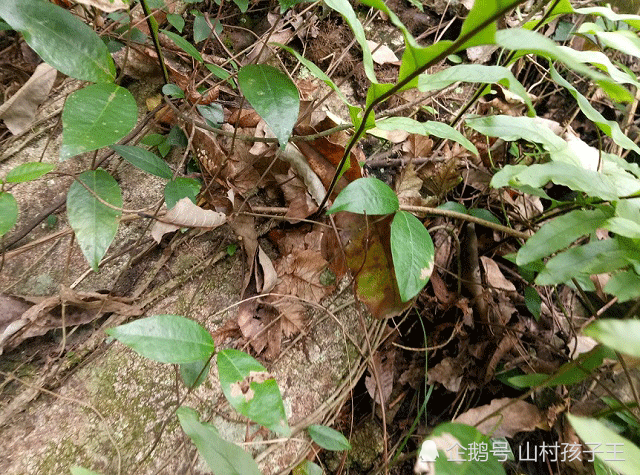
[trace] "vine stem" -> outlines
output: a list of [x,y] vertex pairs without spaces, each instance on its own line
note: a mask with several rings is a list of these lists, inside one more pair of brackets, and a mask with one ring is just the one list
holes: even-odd
[[319,207],[318,212],[322,212],[326,206],[328,200],[334,189],[341,174],[340,172],[344,167],[352,149],[365,131],[368,118],[371,114],[375,106],[383,102],[395,94],[429,68],[459,50],[461,46],[485,28],[516,6],[523,2],[523,0],[517,0],[501,8],[474,28],[457,39],[447,48],[420,67],[413,71],[405,78],[397,83],[389,90],[372,100],[370,104],[365,108],[361,122],[358,128],[346,147],[343,155],[330,184],[325,197]]

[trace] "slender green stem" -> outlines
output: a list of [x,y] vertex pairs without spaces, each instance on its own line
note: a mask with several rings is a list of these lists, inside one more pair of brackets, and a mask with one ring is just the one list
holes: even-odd
[[167,69],[164,60],[164,58],[158,36],[158,28],[157,23],[152,15],[146,0],[139,0],[142,7],[150,32],[162,71],[165,84],[168,84],[170,81]]

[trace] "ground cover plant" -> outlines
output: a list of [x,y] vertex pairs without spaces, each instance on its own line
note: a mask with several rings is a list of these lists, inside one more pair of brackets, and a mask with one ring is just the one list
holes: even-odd
[[[284,439],[305,430],[321,455],[302,456],[290,468],[299,473],[341,472],[348,455],[334,469],[330,452],[352,449],[344,435],[320,423],[290,429],[278,383],[262,362],[278,358],[282,340],[303,333],[309,306],[318,306],[344,281],[363,310],[362,324],[389,320],[389,334],[374,347],[367,339],[361,351],[369,369],[361,390],[379,411],[383,443],[377,472],[403,471],[408,464],[425,473],[536,473],[538,463],[552,473],[639,473],[638,398],[628,357],[640,357],[640,330],[637,320],[640,275],[640,170],[637,164],[637,68],[629,58],[640,58],[640,16],[601,6],[576,6],[565,0],[522,6],[520,1],[478,0],[453,12],[447,27],[435,26],[433,42],[423,43],[408,19],[380,0],[364,0],[357,7],[345,0],[324,1],[324,15],[357,45],[356,50],[312,47],[319,5],[282,1],[277,5],[236,1],[231,5],[189,2],[186,10],[169,3],[141,1],[139,6],[89,1],[73,12],[43,0],[12,1],[0,5],[3,29],[27,45],[52,68],[87,84],[67,96],[61,116],[62,132],[59,159],[63,162],[91,152],[90,167],[75,171],[65,199],[67,223],[92,272],[102,272],[109,263],[109,251],[124,220],[146,220],[156,247],[193,229],[203,233],[229,225],[238,239],[224,250],[232,256],[241,244],[248,266],[234,332],[247,351],[219,347],[205,326],[179,315],[156,314],[106,329],[106,334],[149,360],[176,365],[187,395],[207,380],[215,356],[217,379],[228,404],[249,421]],[[222,436],[180,397],[171,412],[214,474],[262,473],[250,453]],[[78,307],[97,301],[105,312],[139,316],[134,302],[68,292],[18,314],[1,336],[2,350],[13,350],[36,333],[29,326],[56,306],[62,306],[62,348],[66,340],[65,310],[72,294]],[[55,174],[56,164],[33,161],[14,166],[3,175],[0,197],[0,231],[4,249],[10,253],[31,230],[13,232],[20,223],[20,209],[11,187]],[[163,181],[164,198],[150,207],[127,209],[111,163],[120,159]],[[138,138],[139,104],[125,85],[137,69],[158,70],[162,92],[147,102],[148,117],[157,122],[158,130]],[[399,42],[399,56],[372,36],[365,13],[381,17]],[[633,398],[622,398],[597,379],[604,370],[625,374]],[[438,418],[433,388],[458,394],[458,408]],[[608,410],[573,411],[591,380],[607,394],[586,391]],[[225,15],[239,16],[240,29],[261,32],[247,44],[222,26]],[[353,93],[346,95],[332,72],[349,61]],[[342,112],[319,117],[322,101],[331,95]],[[406,412],[407,428],[387,432],[399,409]],[[525,458],[520,450],[531,443],[526,434],[537,434],[536,456]],[[456,111],[435,110],[436,98],[449,95]],[[353,402],[327,419],[342,419],[361,410]],[[171,167],[165,159],[172,149],[183,150],[181,162]],[[268,235],[280,257],[271,259],[261,236]],[[26,128],[3,114],[6,125],[16,135]],[[1,113],[5,114],[32,93],[17,94]],[[464,406],[464,394],[476,392],[476,407]],[[402,379],[414,396],[394,411],[406,393]],[[406,356],[431,348],[430,359]],[[449,451],[456,446],[464,451],[454,462]],[[74,465],[73,474],[96,473]],[[426,7],[411,1],[414,13]],[[326,98],[314,94],[326,85]],[[561,115],[569,103],[573,116]],[[2,267],[12,263],[4,251]],[[438,312],[457,323],[435,318]],[[267,216],[267,230],[257,231]],[[579,316],[578,299],[586,310]]]

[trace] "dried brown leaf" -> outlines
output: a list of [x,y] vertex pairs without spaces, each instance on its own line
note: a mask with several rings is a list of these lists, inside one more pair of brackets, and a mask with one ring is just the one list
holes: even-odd
[[[382,356],[377,352],[371,360],[376,369],[369,368],[369,373],[365,378],[365,386],[370,397],[377,403],[384,407],[386,404],[393,390],[394,374],[394,368],[395,352],[392,351],[385,354],[386,357],[382,363]],[[382,393],[381,395],[373,373],[375,370],[380,383]]]
[[[522,401],[509,398],[493,399],[490,404],[478,407],[470,410],[462,414],[452,421],[474,426],[482,433],[494,437],[512,437],[519,432],[528,432],[538,428],[549,430],[545,416],[535,405]],[[483,419],[496,411],[500,411],[495,415],[476,426]]]
[[11,133],[15,135],[19,134],[29,129],[34,119],[37,110],[40,105],[47,97],[56,79],[57,71],[46,63],[40,63],[28,81],[10,98],[0,106],[0,119],[4,120],[5,124]]
[[183,227],[189,227],[210,230],[226,223],[226,215],[210,210],[205,210],[195,205],[189,198],[185,197],[178,201],[178,203],[162,217],[162,221],[156,221],[151,230],[152,237],[159,243],[164,235],[164,234],[175,231]]
[[480,260],[484,269],[486,281],[488,285],[494,289],[504,291],[515,292],[516,289],[513,283],[504,277],[497,263],[492,259],[486,256],[480,256]]

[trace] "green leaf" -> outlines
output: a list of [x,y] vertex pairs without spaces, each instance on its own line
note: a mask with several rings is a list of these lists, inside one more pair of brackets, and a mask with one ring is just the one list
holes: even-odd
[[173,173],[171,169],[166,162],[152,152],[137,146],[113,145],[109,148],[111,148],[128,162],[134,166],[153,175],[166,179],[171,180]]
[[468,215],[479,218],[492,223],[500,225],[500,220],[492,213],[488,210],[483,208],[473,208],[468,211]]
[[81,153],[98,149],[102,147],[114,144],[132,130],[136,123],[138,110],[135,100],[128,90],[117,85],[108,83],[92,85],[71,94],[66,101],[62,115],[63,131],[63,138],[60,153],[62,161]]
[[279,141],[281,149],[285,148],[298,117],[299,111],[299,96],[297,88],[288,76],[272,66],[250,64],[240,69],[237,76],[239,85],[248,102],[265,121]]
[[163,94],[164,94],[171,97],[178,98],[183,98],[185,97],[184,93],[180,87],[176,85],[171,83],[168,83],[163,85],[162,90]]
[[92,29],[65,9],[44,0],[1,0],[0,5],[0,17],[23,35],[26,42],[43,60],[66,75],[82,80],[93,82],[113,82],[116,76],[115,66],[106,45]]
[[424,287],[433,271],[435,254],[433,242],[428,232],[424,226],[415,216],[405,211],[397,211],[391,224],[391,249],[395,273],[401,299],[405,302],[416,296]]
[[145,145],[152,147],[157,146],[161,144],[165,141],[165,137],[161,134],[153,133],[154,134],[149,134],[142,138],[140,142]]
[[176,315],[158,315],[136,320],[130,323],[106,330],[107,334],[129,347],[144,357],[161,363],[180,364],[198,362],[209,359],[215,348],[214,342],[208,331],[195,321]]
[[174,180],[170,180],[165,187],[165,202],[168,209],[172,209],[181,198],[188,197],[195,205],[197,196],[200,191],[201,186],[200,182],[194,179],[185,177],[178,177]]
[[412,134],[416,134],[428,136],[432,135],[441,138],[454,141],[458,143],[477,156],[479,155],[476,147],[465,137],[457,130],[445,123],[433,121],[419,122],[413,119],[397,116],[399,117],[392,117],[375,122],[378,129],[391,131],[396,130],[403,130]]
[[211,28],[204,17],[205,16],[200,15],[196,15],[194,19],[193,32],[194,42],[198,43],[208,38],[211,34]]
[[82,467],[77,466],[73,466],[69,468],[72,475],[102,475],[98,472],[93,471]]
[[583,329],[584,334],[591,337],[613,349],[622,353],[637,357],[640,357],[640,320],[628,320],[600,319]]
[[639,58],[640,56],[640,38],[638,38],[636,33],[628,30],[605,31],[599,26],[593,23],[587,22],[582,24],[578,30],[578,34],[593,34],[603,45],[619,51],[625,54]]
[[217,475],[262,475],[256,463],[250,455],[240,447],[221,438],[216,428],[211,424],[200,422],[198,414],[195,410],[182,406],[176,412],[183,430],[191,439],[211,470]]
[[516,263],[521,266],[533,261],[547,256],[568,246],[581,236],[588,234],[603,226],[613,214],[612,208],[607,206],[592,210],[575,210],[555,218],[545,224],[532,236],[526,242],[517,253]]
[[631,14],[618,14],[616,13],[608,7],[590,7],[586,8],[580,8],[575,10],[576,13],[587,15],[595,15],[604,17],[614,22],[622,21],[636,29],[640,29],[640,16]]
[[618,123],[604,118],[601,113],[594,108],[586,97],[581,94],[551,66],[550,70],[552,79],[557,83],[567,89],[576,100],[581,110],[587,118],[595,123],[601,131],[613,139],[616,144],[626,149],[633,150],[640,155],[640,148],[622,132]]
[[640,239],[640,225],[637,221],[617,216],[611,218],[604,223],[602,227],[609,230],[613,233],[618,235],[635,239]]
[[491,84],[497,83],[505,87],[522,98],[525,102],[531,114],[535,114],[531,100],[524,87],[507,68],[500,66],[492,66],[476,64],[465,64],[463,65],[453,66],[433,74],[423,74],[419,76],[418,87],[421,92],[427,92],[433,90],[440,90],[456,82],[469,82]]
[[303,460],[300,464],[296,466],[292,472],[293,475],[324,475],[322,468],[316,464],[308,460]]
[[553,151],[565,149],[567,145],[565,141],[554,133],[547,127],[543,126],[533,118],[527,117],[515,117],[503,115],[496,115],[492,116],[472,118],[466,120],[466,125],[485,135],[493,137],[498,137],[506,141],[513,141],[521,139],[536,143],[542,144],[546,148]]
[[180,364],[180,374],[185,385],[189,388],[195,388],[201,385],[207,377],[210,369],[210,358],[205,360],[196,361],[189,363],[184,363]]
[[116,235],[121,211],[108,207],[103,201],[116,208],[122,208],[122,197],[120,189],[115,179],[103,169],[83,172],[71,185],[67,194],[67,212],[69,223],[73,230],[83,253],[93,270],[97,272],[99,264]]
[[[585,443],[593,449],[596,455],[604,464],[623,475],[637,475],[640,471],[640,449],[632,442],[613,431],[596,419],[579,417],[574,415],[568,414],[568,419],[578,435]],[[610,455],[602,454],[602,446],[611,447],[616,447],[620,450],[619,456],[615,457]]]
[[44,175],[54,169],[55,165],[46,163],[36,162],[27,162],[29,163],[24,163],[12,169],[6,176],[5,181],[9,183],[20,183],[34,180]]
[[220,382],[224,394],[231,406],[251,420],[285,437],[291,433],[287,422],[284,407],[279,388],[275,380],[260,363],[246,353],[233,349],[226,349],[217,354],[217,363]]
[[219,104],[208,105],[198,105],[196,106],[201,115],[203,116],[209,125],[214,126],[218,125],[224,122],[224,112],[222,106]]
[[333,204],[327,213],[332,214],[341,211],[347,211],[358,214],[377,215],[381,215],[395,213],[399,208],[399,201],[394,191],[387,185],[379,179],[371,177],[360,178],[352,182],[344,188],[336,198]]
[[581,63],[588,63],[605,72],[616,82],[622,84],[630,84],[637,86],[640,84],[634,77],[616,67],[605,54],[599,51],[592,51],[588,50],[582,51],[573,49],[568,47],[560,46],[561,50],[570,56],[574,60]]
[[175,14],[167,14],[167,19],[168,23],[172,25],[178,32],[182,33],[185,23],[185,21],[181,15]]
[[201,55],[197,49],[190,43],[179,35],[168,30],[162,29],[160,31],[170,38],[178,47],[187,53],[199,62],[204,63],[204,61]]
[[632,270],[615,273],[609,280],[603,289],[605,293],[613,295],[617,297],[619,302],[625,302],[636,298],[640,296],[640,276]]
[[[453,459],[454,451],[446,452],[440,450],[440,455],[435,462],[435,472],[438,475],[505,475],[504,469],[496,457],[491,449],[493,446],[491,440],[473,427],[457,423],[445,423],[437,426],[431,434],[429,439],[434,439],[443,436],[446,447],[451,447],[455,443],[459,443],[458,447],[462,447],[458,453],[460,458],[467,460],[463,464],[447,459],[447,452]],[[485,444],[489,448],[486,452],[487,458],[477,458],[473,460],[469,457],[469,453],[465,454],[462,450],[467,450],[473,443],[476,448],[481,444]]]
[[247,11],[248,7],[249,0],[233,0],[236,5],[237,5],[241,12],[241,13],[245,13]]
[[465,214],[467,214],[467,210],[465,206],[460,203],[452,201],[448,201],[438,206],[437,209],[448,210],[449,210]]
[[373,83],[377,83],[377,81],[374,70],[372,54],[366,39],[364,29],[353,8],[348,0],[325,0],[325,4],[330,8],[336,11],[342,15],[352,30],[355,38],[362,50],[363,58],[363,64],[366,76]]
[[582,275],[595,274],[613,271],[626,266],[633,261],[640,262],[640,249],[634,244],[621,238],[616,238],[599,241],[592,241],[584,245],[572,248],[557,255],[547,262],[544,269],[540,272],[535,281],[537,285],[553,285],[566,282],[572,278]]
[[336,451],[351,450],[351,446],[349,442],[343,434],[329,427],[322,425],[312,425],[307,428],[307,430],[312,440],[321,447],[327,450]]
[[540,318],[541,308],[541,298],[538,292],[535,287],[529,286],[525,288],[525,292],[524,296],[525,300],[525,304],[527,308],[538,322]]
[[17,203],[14,196],[10,193],[0,191],[0,236],[2,236],[12,229],[16,224],[19,211]]
[[509,50],[517,52],[512,61],[524,55],[532,53],[548,58],[558,60],[571,69],[592,79],[615,101],[622,102],[633,102],[633,95],[626,89],[615,81],[599,72],[593,70],[574,59],[568,48],[563,49],[550,39],[541,34],[521,28],[509,28],[497,31],[495,35],[497,44]]

